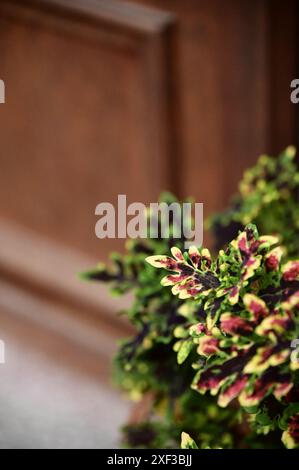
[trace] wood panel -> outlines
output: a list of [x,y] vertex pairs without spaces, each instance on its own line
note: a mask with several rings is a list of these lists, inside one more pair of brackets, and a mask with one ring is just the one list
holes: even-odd
[[[17,225],[4,223],[1,219],[0,228],[0,308],[1,314],[0,339],[5,332],[10,335],[19,335],[23,330],[27,342],[32,340],[32,347],[36,347],[44,353],[56,357],[60,355],[60,360],[67,361],[70,366],[80,368],[89,373],[99,374],[107,381],[113,355],[117,348],[117,341],[133,334],[133,329],[124,318],[116,314],[121,310],[129,307],[132,301],[131,296],[120,299],[112,299],[105,286],[85,284],[77,276],[79,271],[86,268],[92,264],[92,258],[81,255],[75,251],[42,238],[34,232]],[[42,342],[36,340],[36,336],[44,338]]]
[[47,300],[64,304],[85,314],[89,313],[91,317],[101,318],[111,324],[122,329],[122,333],[127,334],[132,331],[123,318],[115,315],[116,311],[129,306],[132,298],[128,296],[123,299],[112,299],[105,285],[91,285],[79,279],[78,273],[92,265],[93,258],[82,255],[76,251],[53,242],[51,240],[42,238],[33,231],[25,229],[15,224],[8,224],[1,220],[0,227],[0,278],[23,289],[31,292],[33,296],[43,297]]
[[[122,247],[124,241],[98,241],[95,236],[95,207],[100,202],[117,202],[117,194],[127,194],[129,201],[154,202],[162,189],[175,189],[175,178],[169,167],[177,149],[174,117],[172,111],[174,96],[172,65],[175,21],[173,15],[113,0],[47,0],[42,2],[33,0],[3,0],[0,4],[0,74],[6,85],[6,104],[0,107],[0,133],[1,139],[0,168],[0,306],[4,327],[13,335],[23,334],[47,354],[55,354],[85,370],[107,376],[111,359],[119,339],[132,334],[132,328],[115,313],[130,304],[130,298],[112,302],[105,287],[86,285],[77,278],[77,273],[108,257],[109,250]],[[35,341],[36,337],[44,338],[44,344]]]
[[170,118],[172,101],[169,94],[169,85],[172,75],[169,62],[163,59],[171,54],[174,19],[172,15],[121,2],[104,0],[72,1],[60,0],[40,2],[32,0],[0,2],[0,40],[1,74],[7,85],[7,104],[0,109],[1,157],[0,212],[2,216],[19,222],[41,234],[80,250],[104,258],[111,249],[116,247],[115,242],[97,240],[94,233],[95,220],[94,209],[99,202],[116,202],[118,194],[127,194],[129,201],[154,201],[162,189],[174,189],[174,182],[169,167],[175,146],[175,134]]
[[243,170],[254,162],[260,153],[277,152],[297,139],[294,126],[296,110],[289,100],[291,78],[296,77],[296,66],[297,48],[296,33],[298,22],[298,14],[295,0],[278,1],[274,0],[186,0],[133,0],[137,3],[166,9],[176,15],[178,26],[178,56],[181,84],[181,131],[182,151],[178,170],[181,175],[182,195],[192,195],[205,204],[205,214],[223,208],[236,189]]
[[134,0],[130,1],[104,0],[2,0],[0,4],[0,74],[6,85],[6,104],[0,107],[0,131],[1,141],[0,164],[0,308],[12,315],[11,324],[29,323],[44,331],[70,340],[87,357],[101,355],[104,362],[111,357],[116,339],[132,331],[114,315],[120,304],[111,303],[105,290],[82,285],[75,277],[76,273],[99,259],[105,259],[110,250],[121,247],[123,242],[97,241],[94,234],[96,204],[105,201],[116,202],[118,194],[126,193],[129,201],[154,202],[162,189],[174,190],[179,196],[192,195],[205,205],[205,215],[226,205],[245,167],[254,162],[258,154],[267,151],[275,152],[298,139],[297,109],[289,101],[289,82],[297,75],[298,11],[295,0],[225,0]]
[[291,0],[284,2],[283,7],[279,0],[274,0],[268,3],[268,32],[269,68],[268,75],[269,97],[270,145],[270,151],[276,153],[289,144],[293,144],[298,145],[299,134],[296,128],[296,124],[299,107],[290,102],[290,84],[292,80],[298,76],[298,67],[299,63],[298,58],[299,34],[298,23],[299,15],[298,2]]

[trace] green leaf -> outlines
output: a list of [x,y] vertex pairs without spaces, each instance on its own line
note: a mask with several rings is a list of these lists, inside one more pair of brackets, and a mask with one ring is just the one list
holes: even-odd
[[178,364],[181,364],[186,360],[193,348],[193,344],[192,340],[186,340],[188,341],[183,341],[178,352],[177,359]]
[[190,436],[190,435],[184,432],[182,432],[181,437],[181,448],[184,449],[198,449],[198,447],[195,442]]

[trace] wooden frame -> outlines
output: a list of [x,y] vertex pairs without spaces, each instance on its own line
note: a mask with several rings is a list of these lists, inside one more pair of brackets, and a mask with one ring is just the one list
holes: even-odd
[[[140,108],[146,110],[149,122],[146,139],[155,160],[159,163],[161,170],[152,183],[159,191],[162,186],[172,190],[177,186],[176,174],[179,150],[177,139],[177,114],[174,109],[177,90],[176,77],[173,58],[176,50],[175,39],[175,17],[170,14],[116,0],[46,0],[42,2],[35,0],[2,0],[0,7],[1,24],[14,22],[38,27],[42,24],[55,29],[57,33],[83,37],[87,41],[122,52],[136,55],[140,63],[145,91]],[[116,338],[129,335],[133,330],[124,321],[115,316],[116,311],[127,304],[130,300],[123,303],[111,302],[107,289],[83,285],[76,280],[76,272],[94,264],[94,258],[86,256],[80,256],[75,249],[66,248],[55,240],[47,240],[35,229],[24,228],[21,221],[5,213],[0,222],[0,289],[3,293],[16,292],[0,302],[0,307],[14,314],[17,321],[22,318],[36,327],[42,324],[44,329],[54,332],[52,310],[51,305],[55,305],[61,313],[61,322],[56,315],[57,323],[61,329],[60,336],[71,340],[70,324],[72,312],[76,332],[80,331],[79,325],[82,324],[82,336],[81,347],[89,349],[87,332],[97,328],[105,338],[105,344],[110,341],[111,346],[103,356],[107,358],[115,348]],[[23,304],[24,295],[30,310],[30,297],[34,313],[36,302],[42,302],[45,308],[41,309],[41,318],[34,315],[26,315]],[[78,343],[78,338],[74,332],[74,343]],[[69,318],[64,323],[63,318]]]

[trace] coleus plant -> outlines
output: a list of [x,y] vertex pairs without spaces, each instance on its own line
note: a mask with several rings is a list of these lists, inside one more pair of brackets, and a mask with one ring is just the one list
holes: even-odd
[[[172,272],[172,276],[182,275],[190,284],[181,288],[176,280],[168,277],[161,286],[159,273],[145,262],[146,257],[167,253],[170,258],[170,249],[175,245],[182,251],[185,240],[177,240],[171,232],[169,239],[144,240],[128,241],[126,255],[112,254],[112,266],[99,265],[96,269],[82,275],[85,279],[108,283],[112,288],[112,293],[121,295],[132,291],[134,295],[134,301],[131,308],[123,313],[136,328],[136,336],[122,343],[115,361],[115,375],[120,386],[135,399],[152,393],[153,399],[148,419],[125,428],[126,444],[132,447],[151,447],[165,448],[178,446],[181,431],[185,430],[196,438],[196,443],[184,432],[182,446],[187,448],[206,447],[276,447],[280,445],[282,428],[287,446],[295,445],[298,426],[298,390],[296,381],[285,397],[278,400],[272,392],[276,386],[271,385],[260,404],[251,406],[237,405],[235,398],[224,408],[225,400],[217,404],[224,387],[228,387],[230,381],[238,387],[240,382],[234,381],[234,374],[226,373],[231,379],[221,381],[218,388],[209,387],[215,396],[201,395],[209,388],[201,388],[194,382],[193,391],[190,387],[194,374],[191,364],[199,370],[198,383],[202,373],[208,371],[208,365],[223,367],[230,347],[232,356],[245,352],[249,338],[262,340],[256,332],[248,329],[248,334],[231,334],[219,328],[220,314],[224,323],[232,321],[225,314],[233,315],[234,323],[240,312],[240,321],[252,314],[243,301],[244,292],[260,297],[269,310],[269,300],[253,287],[256,274],[261,272],[265,258],[259,266],[263,252],[252,253],[241,275],[234,263],[228,260],[228,251],[219,253],[219,270],[224,273],[226,263],[230,273],[225,282],[225,277],[213,272],[215,264],[207,250],[201,250],[201,270],[206,276],[199,278],[199,273],[190,270],[199,252],[194,248],[182,257],[187,262],[184,272]],[[255,167],[247,172],[241,185],[240,195],[235,198],[231,209],[210,219],[209,225],[215,233],[218,244],[222,248],[247,222],[257,222],[262,233],[279,233],[286,249],[285,255],[291,259],[298,255],[298,209],[296,198],[298,187],[298,173],[294,160],[295,151],[291,146],[276,160],[263,156]],[[281,268],[269,270],[270,265],[276,266],[282,250],[274,245],[275,250],[267,259],[267,288],[272,301],[288,294],[277,291],[279,284],[278,273],[282,274]],[[173,262],[183,262],[179,250],[173,249]],[[164,194],[161,200],[170,204],[176,200],[171,194]],[[252,374],[246,373],[247,386],[252,386]],[[251,432],[244,417],[250,411]],[[174,296],[166,286],[174,281]],[[221,309],[229,300],[229,308],[226,312]],[[276,308],[270,305],[269,318]],[[294,337],[294,328],[290,328],[289,335]],[[173,348],[178,352],[178,362],[173,352]],[[219,332],[226,338],[216,337]],[[198,286],[199,279],[204,289]],[[212,369],[213,375],[219,369]],[[265,249],[271,250],[267,243]],[[231,286],[234,276],[236,282]],[[217,293],[213,299],[212,291]],[[239,309],[243,304],[244,312]],[[223,341],[228,341],[226,348]],[[271,367],[288,367],[279,365]]]
[[[235,411],[220,409],[213,398],[200,396],[189,387],[193,377],[192,362],[192,353],[186,361],[182,354],[178,362],[173,350],[176,339],[175,335],[185,328],[186,319],[177,312],[184,301],[174,296],[159,283],[159,273],[147,264],[144,258],[163,252],[170,253],[170,249],[175,243],[182,250],[186,239],[176,237],[177,231],[173,220],[169,238],[164,238],[137,240],[129,240],[126,245],[126,254],[111,254],[112,262],[110,266],[101,264],[94,269],[83,274],[83,278],[90,281],[108,283],[114,295],[123,295],[129,292],[135,294],[131,308],[122,312],[136,329],[135,336],[122,342],[114,362],[114,375],[117,382],[126,393],[134,400],[139,400],[151,393],[152,405],[147,418],[140,422],[124,427],[126,445],[132,447],[171,448],[179,446],[181,431],[186,430],[199,436],[201,447],[220,445],[225,448],[235,446],[242,437],[238,429],[238,415]],[[169,204],[179,201],[169,193],[164,193],[159,201]]]
[[[208,250],[192,247],[184,254],[177,246],[171,249],[172,256],[154,255],[147,257],[147,262],[154,267],[171,271],[161,281],[162,286],[171,286],[172,294],[183,301],[178,311],[189,323],[179,328],[179,339],[174,346],[180,363],[196,352],[197,356],[192,365],[197,371],[192,383],[192,388],[204,396],[208,392],[216,398],[220,409],[230,406],[237,407],[247,414],[251,427],[256,433],[275,437],[279,433],[283,443],[288,448],[299,447],[299,358],[295,357],[291,342],[299,337],[299,260],[283,261],[284,251],[276,236],[260,236],[255,225],[249,225],[213,259]],[[188,448],[188,440],[184,434],[184,446]]]
[[238,231],[249,223],[253,223],[257,225],[261,234],[280,234],[281,242],[287,250],[289,257],[299,256],[299,207],[298,203],[299,189],[299,175],[298,166],[295,159],[296,149],[292,146],[288,146],[276,159],[266,155],[261,156],[255,166],[247,170],[239,186],[239,194],[233,197],[231,206],[222,213],[213,215],[207,222],[207,228],[214,232],[216,248],[220,249],[237,235]]

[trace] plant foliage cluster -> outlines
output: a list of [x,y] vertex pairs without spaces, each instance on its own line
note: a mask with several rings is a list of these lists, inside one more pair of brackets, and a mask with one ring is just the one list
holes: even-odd
[[[284,446],[290,448],[299,447],[299,363],[291,344],[299,337],[299,242],[298,238],[299,216],[297,200],[299,177],[296,167],[294,150],[291,146],[277,158],[262,156],[257,165],[246,173],[230,209],[209,219],[208,225],[215,235],[219,253],[213,256],[206,248],[191,247],[188,252],[184,252],[184,239],[175,239],[175,220],[168,239],[129,240],[126,255],[113,254],[111,266],[99,265],[96,269],[84,274],[85,279],[109,283],[114,294],[122,295],[130,291],[134,293],[134,301],[130,309],[123,312],[136,329],[136,335],[122,343],[115,360],[115,378],[122,388],[134,401],[150,396],[151,407],[144,420],[124,427],[125,444],[130,447],[171,448],[180,446],[181,434],[183,448],[272,448]],[[163,201],[171,204],[176,199],[167,193],[161,196]]]

